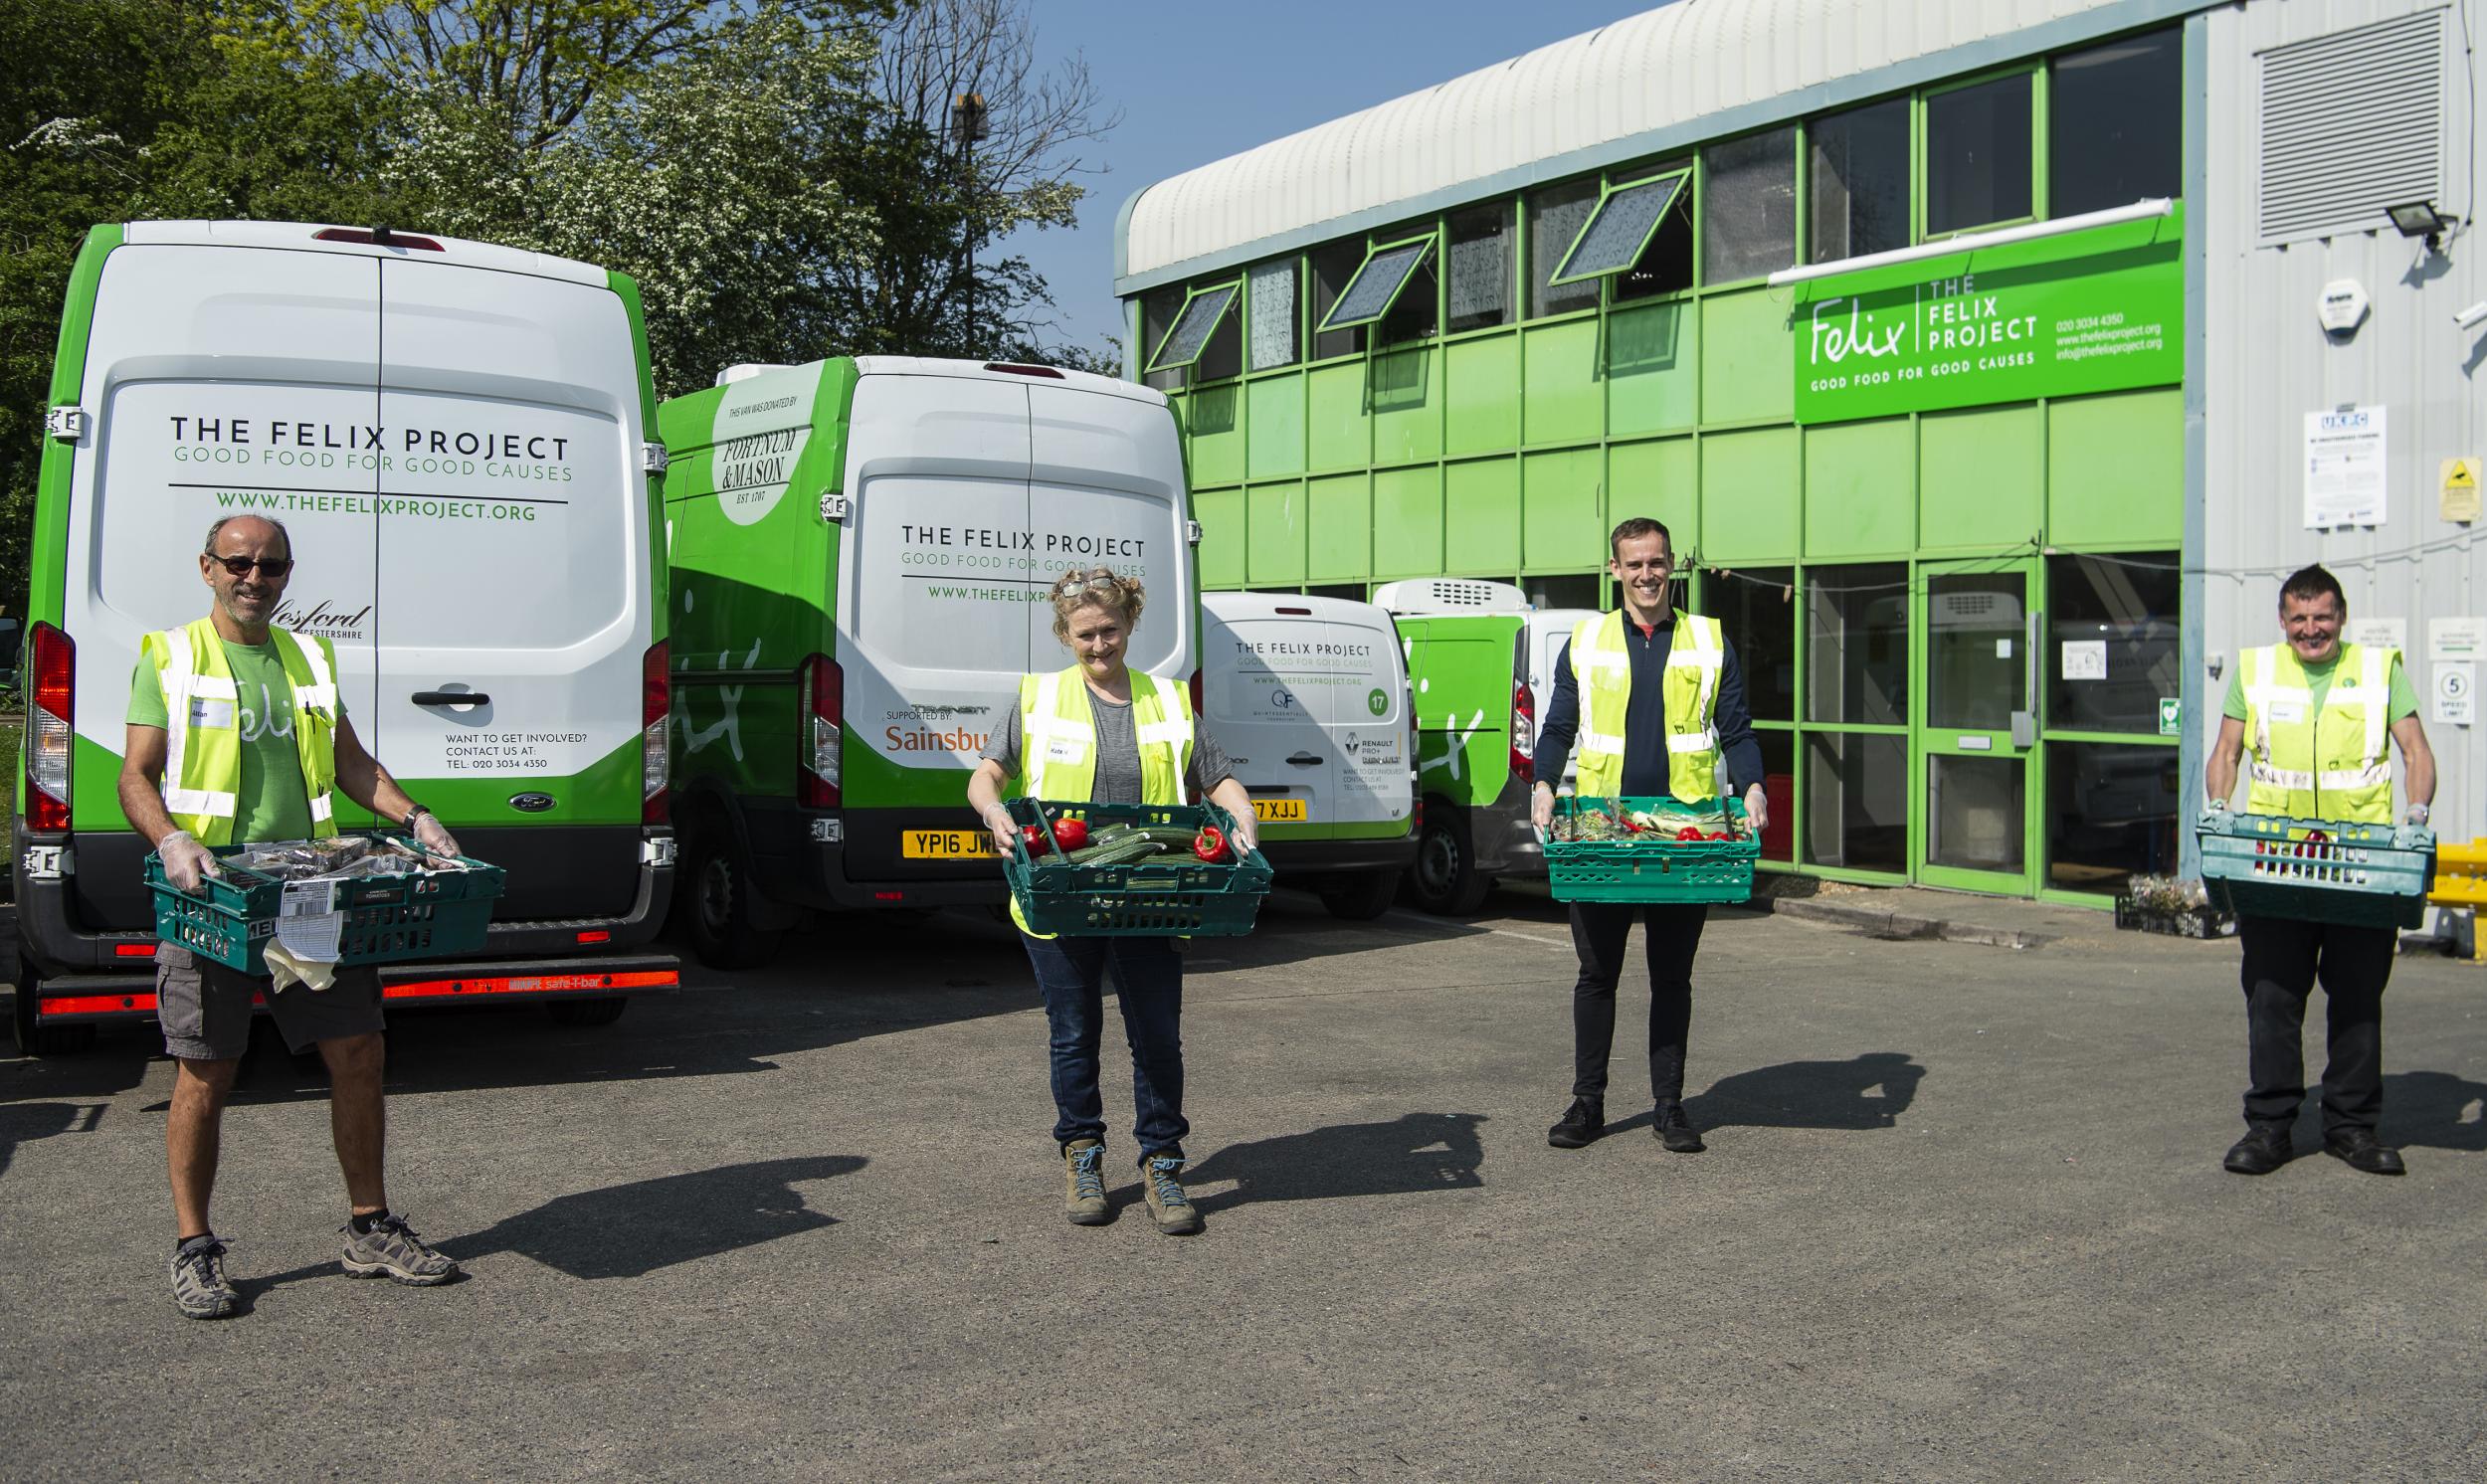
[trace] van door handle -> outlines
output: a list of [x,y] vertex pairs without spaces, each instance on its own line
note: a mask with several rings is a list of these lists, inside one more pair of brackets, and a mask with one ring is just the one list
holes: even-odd
[[1300,752],[1285,759],[1289,764],[1297,766],[1307,766],[1320,765],[1325,761],[1321,756]]
[[426,690],[413,693],[412,702],[421,706],[466,705],[489,704],[491,698],[487,693],[478,692]]

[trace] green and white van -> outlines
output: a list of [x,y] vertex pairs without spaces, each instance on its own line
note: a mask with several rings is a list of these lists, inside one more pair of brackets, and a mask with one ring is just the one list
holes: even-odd
[[1225,749],[1260,820],[1260,844],[1283,884],[1314,890],[1335,916],[1369,920],[1386,910],[1416,852],[1407,664],[1390,615],[1370,603],[1290,594],[1223,592],[1203,596],[1203,720]]
[[[17,1029],[28,1046],[87,1021],[152,1016],[153,913],[116,788],[131,675],[143,635],[197,620],[210,604],[195,559],[217,517],[257,512],[287,526],[296,565],[277,623],[333,642],[347,713],[367,747],[478,855],[509,871],[485,956],[384,969],[391,1003],[547,1000],[565,1020],[596,1023],[620,1014],[623,993],[677,984],[678,960],[650,948],[670,901],[672,839],[667,818],[665,567],[656,527],[654,399],[636,286],[603,269],[508,248],[378,230],[258,222],[145,222],[95,228],[76,263],[59,339],[34,532],[15,870],[21,945]],[[340,797],[341,828],[373,823]]]
[[1547,868],[1530,818],[1536,719],[1551,701],[1554,659],[1587,610],[1535,610],[1515,585],[1474,580],[1438,578],[1398,581],[1377,587],[1372,600],[1391,612],[1403,639],[1417,717],[1417,788],[1423,804],[1423,827],[1408,880],[1414,899],[1430,912],[1457,915],[1476,911],[1498,878],[1542,878]]
[[721,967],[761,962],[806,909],[1000,904],[1007,894],[985,831],[965,804],[966,777],[1027,674],[1071,662],[1052,632],[1051,585],[1065,568],[1104,565],[1145,580],[1149,599],[1127,655],[1132,667],[1197,685],[1198,622],[1195,541],[1176,427],[1162,393],[1126,382],[1042,366],[866,356],[788,367],[731,367],[714,388],[664,403],[659,423],[671,457],[666,508],[673,576],[675,777],[691,941],[704,962]]

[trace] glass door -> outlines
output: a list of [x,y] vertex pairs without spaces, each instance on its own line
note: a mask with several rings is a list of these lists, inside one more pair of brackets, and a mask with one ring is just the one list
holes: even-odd
[[1991,560],[1920,564],[1913,608],[1923,677],[1916,690],[1914,783],[1918,878],[1927,884],[2025,895],[2035,892],[2031,831],[2031,755],[2037,743],[2038,649],[2042,631],[2034,599],[2039,590],[2035,560]]

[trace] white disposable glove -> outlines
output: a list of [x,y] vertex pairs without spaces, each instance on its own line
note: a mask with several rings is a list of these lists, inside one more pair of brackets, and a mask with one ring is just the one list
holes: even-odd
[[416,840],[424,849],[433,854],[448,857],[459,857],[462,853],[454,837],[434,815],[427,812],[418,818],[413,828],[413,834]]
[[1767,830],[1770,818],[1766,792],[1760,784],[1749,786],[1745,798],[1747,821],[1753,835],[1758,837]]
[[2404,811],[2404,823],[2411,826],[2425,826],[2430,823],[2431,810],[2429,805],[2412,803]]
[[187,832],[175,831],[162,837],[157,843],[157,853],[163,864],[167,879],[183,892],[194,894],[200,891],[207,876],[221,876],[221,870],[212,851]]
[[1541,783],[1532,790],[1531,820],[1542,838],[1552,828],[1555,810],[1555,796],[1552,790]]

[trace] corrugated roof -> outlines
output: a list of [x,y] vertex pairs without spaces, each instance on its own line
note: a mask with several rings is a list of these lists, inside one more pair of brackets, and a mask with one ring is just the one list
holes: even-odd
[[1755,127],[1782,118],[2209,7],[2219,0],[1682,0],[1161,181],[1132,198],[1118,233],[1118,293],[1295,246],[1316,228],[1324,238],[1483,194]]

